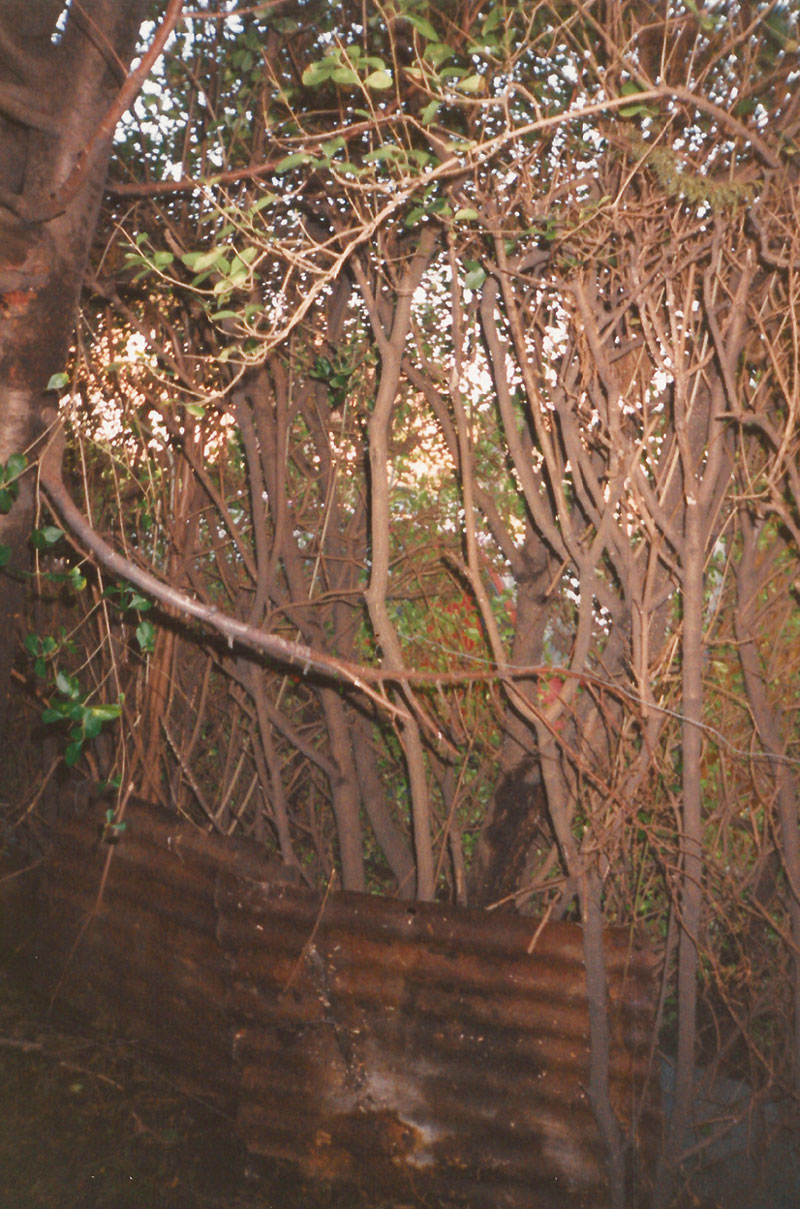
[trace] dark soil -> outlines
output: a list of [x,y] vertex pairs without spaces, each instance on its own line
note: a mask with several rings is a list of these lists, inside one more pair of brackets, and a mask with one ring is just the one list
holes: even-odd
[[114,1038],[110,1032],[52,1016],[0,966],[0,1209],[302,1209],[365,1209],[363,1200],[354,1192],[305,1187],[290,1168],[274,1164],[256,1168],[236,1138],[230,1121],[207,1105],[183,1095],[152,1068],[132,1043]]

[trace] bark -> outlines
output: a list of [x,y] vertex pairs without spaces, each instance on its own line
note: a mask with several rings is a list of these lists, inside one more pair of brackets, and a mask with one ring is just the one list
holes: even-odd
[[[470,872],[470,902],[487,904],[514,894],[523,884],[531,847],[547,825],[547,805],[540,767],[536,734],[531,723],[509,702],[505,711],[503,743],[496,786],[476,847]],[[529,532],[517,579],[517,622],[510,662],[516,666],[535,666],[543,663],[543,641],[547,615],[547,592],[552,576],[545,550]]]
[[[371,574],[366,599],[376,639],[382,651],[384,668],[397,674],[406,699],[413,702],[413,696],[403,677],[404,665],[401,645],[386,604],[389,583],[390,551],[389,448],[392,412],[398,391],[403,351],[410,324],[412,298],[433,253],[436,232],[430,227],[424,230],[419,245],[398,292],[399,298],[391,331],[388,335],[376,325],[381,359],[380,381],[373,411],[368,425],[372,552]],[[416,718],[412,716],[400,723],[399,730],[408,769],[417,874],[417,897],[429,901],[434,895],[434,868],[430,829],[430,808],[422,738]]]
[[[48,380],[66,365],[86,263],[101,200],[113,129],[97,137],[122,85],[145,9],[145,0],[88,0],[70,7],[62,35],[53,41],[62,4],[44,0],[40,3],[5,3],[0,14],[0,32],[6,53],[0,58],[0,462],[4,467],[12,453],[30,453],[44,432],[54,396],[46,394]],[[29,538],[34,516],[34,480],[31,472],[21,478],[19,497],[8,514],[0,517],[0,545],[7,547],[10,561],[0,576],[0,613],[6,620],[0,651],[0,732],[3,727],[15,641],[22,621]],[[12,113],[3,101],[11,89],[17,101]]]
[[371,740],[370,723],[363,715],[353,715],[351,721],[351,739],[364,807],[376,840],[384,855],[397,882],[397,896],[402,899],[413,899],[415,895],[416,878],[413,858],[402,832],[392,819],[377,765],[375,749]]
[[[276,574],[281,565],[293,607],[287,610],[306,640],[325,650],[328,642],[317,610],[312,610],[313,585],[304,569],[304,562],[295,538],[286,493],[286,477],[284,457],[287,404],[285,382],[279,380],[273,393],[264,368],[250,375],[237,396],[237,418],[246,455],[253,508],[257,574],[255,601],[250,612],[250,624],[259,623],[268,599],[284,606]],[[360,789],[349,736],[344,702],[339,694],[327,688],[315,688],[325,719],[331,762],[336,772],[330,781],[331,799],[336,825],[344,889],[362,891],[365,883],[360,813]],[[273,513],[271,541],[263,515],[265,498]]]

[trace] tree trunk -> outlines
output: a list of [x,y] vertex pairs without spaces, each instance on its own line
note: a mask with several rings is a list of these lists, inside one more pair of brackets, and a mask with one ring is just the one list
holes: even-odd
[[[547,802],[542,779],[535,728],[510,702],[505,712],[503,745],[495,790],[481,830],[470,873],[470,902],[474,904],[496,902],[522,889],[533,843],[549,831]],[[536,666],[543,662],[544,631],[548,615],[548,589],[553,578],[545,550],[530,528],[526,535],[526,550],[520,561],[523,568],[518,574],[517,619],[511,662],[514,666]]]
[[[5,0],[0,13],[0,260],[0,463],[4,468],[12,454],[30,455],[55,413],[55,396],[46,390],[50,377],[66,367],[80,292],[103,190],[113,131],[102,128],[131,59],[145,7],[144,0],[86,0],[69,8],[62,33],[56,31],[63,4],[57,0]],[[28,566],[28,539],[34,519],[34,476],[29,470],[19,479],[19,495],[7,515],[0,515],[0,543],[7,563],[0,576],[0,612],[5,622],[0,645],[0,732],[4,729],[11,667],[22,618]]]

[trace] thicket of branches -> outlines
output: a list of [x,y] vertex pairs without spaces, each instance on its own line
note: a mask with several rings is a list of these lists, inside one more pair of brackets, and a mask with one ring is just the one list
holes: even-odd
[[[79,719],[71,753],[94,778],[156,798],[211,828],[254,836],[322,886],[336,871],[343,886],[580,918],[595,941],[605,919],[644,926],[662,955],[661,1023],[679,1058],[676,1110],[666,1158],[679,1154],[697,1059],[745,1073],[755,1089],[800,1092],[800,860],[797,795],[799,286],[797,30],[785,5],[420,3],[292,5],[179,25],[159,75],[123,127],[64,407],[72,436],[69,485],[104,542],[168,586],[154,608],[140,591],[114,585],[98,546],[93,569],[61,569],[82,618],[67,643],[44,595],[30,647],[51,716]],[[622,1196],[622,1143],[599,1082],[592,1090]],[[187,629],[181,593],[239,623]],[[119,703],[124,724],[95,738],[106,703]]]

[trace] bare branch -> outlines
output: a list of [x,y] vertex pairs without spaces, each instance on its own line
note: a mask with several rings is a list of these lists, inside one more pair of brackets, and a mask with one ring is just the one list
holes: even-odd
[[63,429],[59,428],[52,437],[40,461],[40,483],[51,505],[81,548],[88,552],[114,576],[128,581],[181,616],[195,618],[225,638],[232,649],[236,645],[263,654],[285,667],[301,668],[304,675],[313,670],[336,681],[349,684],[361,691],[381,709],[403,720],[410,720],[408,712],[371,688],[367,681],[375,678],[372,670],[357,666],[306,646],[257,629],[229,616],[167,584],[113,550],[84,518],[71,499],[61,479],[60,461],[64,438]]

